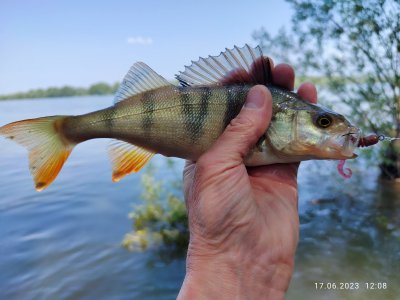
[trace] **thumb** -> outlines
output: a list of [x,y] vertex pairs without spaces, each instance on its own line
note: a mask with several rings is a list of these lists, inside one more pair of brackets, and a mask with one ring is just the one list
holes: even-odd
[[252,147],[256,144],[259,139],[265,132],[270,122],[272,111],[272,97],[269,91],[265,86],[257,85],[250,90],[247,96],[245,104],[239,114],[232,120],[223,133],[208,151],[204,155],[203,159],[210,163],[235,165],[243,163],[243,159]]

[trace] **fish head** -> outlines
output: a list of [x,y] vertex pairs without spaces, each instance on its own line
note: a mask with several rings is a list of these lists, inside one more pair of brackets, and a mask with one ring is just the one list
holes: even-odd
[[294,113],[298,115],[294,119],[294,138],[291,146],[299,155],[309,156],[313,159],[348,159],[358,157],[353,151],[357,146],[361,135],[361,131],[350,123],[344,116],[329,109],[318,105],[309,104],[307,109],[300,109]]
[[357,146],[360,138],[361,133],[359,129],[354,126],[342,115],[321,106],[309,103],[302,102],[299,106],[277,111],[267,131],[268,140],[277,155],[282,157],[283,161],[298,161],[313,159],[348,159],[358,157],[353,152]]

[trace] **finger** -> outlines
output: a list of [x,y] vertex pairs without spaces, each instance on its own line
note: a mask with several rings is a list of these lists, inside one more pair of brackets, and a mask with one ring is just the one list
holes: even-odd
[[273,70],[274,68],[274,63],[272,58],[268,57],[271,69]]
[[195,162],[190,160],[186,160],[185,163],[184,169],[191,168],[195,163]]
[[189,194],[193,184],[193,181],[195,169],[195,164],[193,161],[187,160],[186,161],[185,166],[183,172],[183,187],[185,199],[189,199],[190,195]]
[[305,100],[306,100],[312,103],[317,103],[317,91],[315,85],[311,83],[307,82],[302,84],[301,84],[297,92],[298,95]]
[[183,171],[183,178],[185,182],[188,181],[190,185],[191,180],[192,182],[193,175],[195,168],[195,163],[193,161],[187,160],[186,159],[185,165]]
[[289,65],[285,64],[279,64],[272,70],[273,76],[273,83],[278,86],[285,88],[291,91],[294,89],[294,84],[295,76],[293,68]]
[[223,133],[214,144],[200,159],[209,164],[225,164],[225,167],[231,167],[234,165],[242,164],[244,158],[248,152],[256,143],[260,137],[266,130],[270,121],[272,109],[272,96],[265,86],[258,85],[252,88],[249,92],[244,106],[236,118],[232,120]]

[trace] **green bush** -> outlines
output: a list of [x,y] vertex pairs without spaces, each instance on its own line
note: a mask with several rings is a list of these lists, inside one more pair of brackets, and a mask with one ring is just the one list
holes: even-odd
[[[122,244],[125,248],[131,251],[143,251],[150,248],[165,247],[177,250],[186,249],[189,239],[189,235],[187,219],[187,214],[184,202],[181,196],[177,196],[174,192],[181,191],[181,182],[176,180],[163,181],[155,178],[153,168],[149,167],[141,179],[143,190],[141,197],[144,203],[134,207],[134,209],[129,215],[133,223],[133,230],[125,235]],[[170,168],[175,167],[171,159],[168,164]]]

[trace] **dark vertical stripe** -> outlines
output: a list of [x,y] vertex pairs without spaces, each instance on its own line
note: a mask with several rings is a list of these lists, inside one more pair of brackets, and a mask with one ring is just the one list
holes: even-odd
[[194,119],[192,106],[190,102],[190,88],[181,89],[180,95],[181,109],[181,110],[186,131],[190,134],[192,132],[193,120]]
[[145,92],[142,94],[141,101],[143,109],[143,113],[141,125],[143,130],[149,134],[153,125],[154,120],[154,116],[155,102],[153,95],[151,92]]
[[111,107],[105,110],[105,123],[106,131],[107,129],[110,133],[113,131],[114,125],[114,121],[116,113],[116,109],[115,107]]
[[226,107],[224,119],[224,128],[229,125],[230,121],[238,115],[245,101],[245,99],[247,92],[247,88],[246,90],[244,86],[227,86],[225,87],[226,97]]
[[208,87],[205,87],[201,88],[201,96],[200,109],[197,115],[198,121],[198,123],[193,133],[192,139],[196,141],[197,140],[203,135],[204,127],[205,126],[208,115],[208,110],[210,99],[212,93],[210,88]]
[[[211,89],[208,87],[200,87],[202,88],[190,89],[181,89],[180,98],[181,104],[181,108],[183,119],[186,131],[189,135],[192,141],[195,142],[202,136],[207,119],[209,103],[211,95]],[[197,97],[194,96],[200,96],[200,101],[201,102],[197,103]]]

